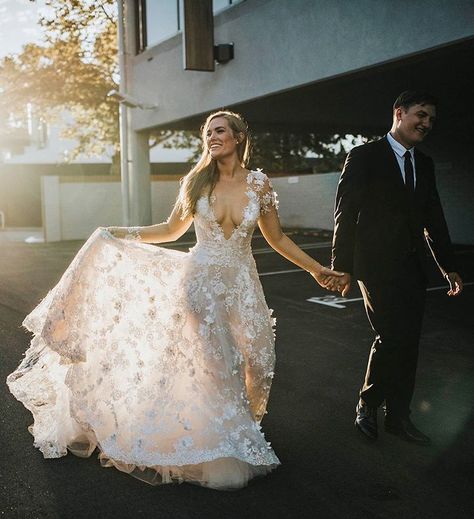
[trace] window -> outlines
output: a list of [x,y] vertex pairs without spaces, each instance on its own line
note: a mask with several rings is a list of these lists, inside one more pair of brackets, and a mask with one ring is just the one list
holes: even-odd
[[143,51],[147,48],[155,45],[162,41],[171,37],[181,30],[180,23],[180,4],[182,0],[135,0],[136,40],[136,52],[139,53]]
[[180,30],[179,23],[179,0],[146,0],[146,23],[147,47],[150,47],[174,35]]
[[[178,32],[182,30],[182,12],[183,14],[182,0],[135,0],[136,12],[137,53],[141,52],[147,48],[155,45],[173,36]],[[227,8],[242,2],[245,0],[213,0],[213,12],[218,13]]]

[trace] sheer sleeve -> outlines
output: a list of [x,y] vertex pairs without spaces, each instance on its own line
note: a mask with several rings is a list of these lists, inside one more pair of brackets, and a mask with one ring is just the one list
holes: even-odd
[[266,214],[272,209],[278,210],[279,203],[277,194],[274,190],[270,181],[268,179],[267,183],[262,191],[260,199],[261,203],[260,210],[261,214]]
[[277,194],[273,188],[271,181],[265,175],[265,179],[260,192],[260,213],[265,214],[269,212],[273,209],[278,210],[279,203]]

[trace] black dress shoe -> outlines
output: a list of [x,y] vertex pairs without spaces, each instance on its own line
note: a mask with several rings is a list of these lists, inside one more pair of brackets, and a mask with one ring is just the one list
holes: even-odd
[[385,429],[388,433],[396,435],[406,441],[423,445],[427,445],[431,444],[431,439],[416,428],[410,419],[403,419],[395,420],[385,419]]
[[369,439],[373,441],[377,439],[378,435],[377,424],[377,408],[370,407],[365,404],[361,399],[356,408],[356,415],[355,424],[356,428],[360,431]]

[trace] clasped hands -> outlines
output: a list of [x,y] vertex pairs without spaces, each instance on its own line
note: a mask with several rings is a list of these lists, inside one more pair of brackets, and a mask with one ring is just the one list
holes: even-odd
[[313,276],[320,286],[330,291],[340,292],[342,296],[346,296],[350,289],[351,281],[351,275],[347,273],[340,272],[330,269],[326,267],[322,267],[316,272],[311,272],[312,277]]

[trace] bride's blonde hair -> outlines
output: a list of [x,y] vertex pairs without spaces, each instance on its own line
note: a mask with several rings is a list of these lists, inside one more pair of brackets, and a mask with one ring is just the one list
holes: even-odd
[[202,141],[202,153],[198,162],[181,181],[181,186],[177,204],[183,219],[187,217],[195,215],[197,200],[205,193],[210,196],[218,180],[218,172],[217,161],[211,157],[207,144],[207,131],[212,120],[216,118],[221,117],[226,119],[235,138],[239,141],[237,145],[237,153],[239,161],[242,167],[246,167],[249,159],[250,143],[247,124],[239,114],[226,110],[222,110],[210,114],[202,126],[200,130]]

